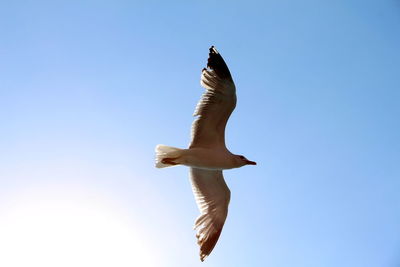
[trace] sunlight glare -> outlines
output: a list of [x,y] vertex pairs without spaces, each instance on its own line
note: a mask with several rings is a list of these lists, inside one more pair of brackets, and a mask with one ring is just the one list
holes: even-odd
[[98,267],[113,266],[123,267],[128,266],[156,266],[145,239],[141,236],[140,229],[135,229],[130,220],[126,218],[106,201],[72,193],[50,194],[41,192],[41,193],[19,195],[12,201],[0,207],[0,266],[13,267],[39,266],[44,267],[85,267],[94,266]]

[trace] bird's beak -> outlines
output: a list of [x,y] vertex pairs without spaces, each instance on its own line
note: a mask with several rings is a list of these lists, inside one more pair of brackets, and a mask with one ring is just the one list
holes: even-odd
[[256,162],[247,160],[246,163],[246,165],[257,165],[257,163]]

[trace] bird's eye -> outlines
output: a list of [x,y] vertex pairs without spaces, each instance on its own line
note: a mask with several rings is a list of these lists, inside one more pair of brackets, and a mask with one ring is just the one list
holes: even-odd
[[245,159],[245,157],[243,156],[238,156],[242,159]]

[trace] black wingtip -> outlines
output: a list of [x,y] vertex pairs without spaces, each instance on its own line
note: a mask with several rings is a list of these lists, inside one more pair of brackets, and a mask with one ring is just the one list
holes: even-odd
[[215,71],[215,72],[220,78],[224,79],[228,79],[232,81],[232,78],[229,70],[225,62],[220,54],[216,48],[212,45],[209,50],[209,55],[207,64],[207,68],[209,68]]
[[198,243],[200,246],[200,260],[203,262],[206,257],[208,257],[213,250],[220,236],[222,231],[222,227],[219,229],[212,235],[207,239],[200,242],[198,239]]
[[212,45],[209,50],[210,54],[212,53],[213,54],[219,54],[218,50],[216,49],[214,45]]

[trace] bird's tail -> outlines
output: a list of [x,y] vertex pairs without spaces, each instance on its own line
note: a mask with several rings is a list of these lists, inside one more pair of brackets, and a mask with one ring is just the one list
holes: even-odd
[[178,164],[180,164],[178,160],[179,158],[182,154],[183,149],[162,145],[157,145],[155,150],[156,152],[156,163],[155,167],[158,168],[162,168],[174,166]]

